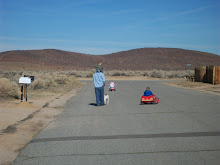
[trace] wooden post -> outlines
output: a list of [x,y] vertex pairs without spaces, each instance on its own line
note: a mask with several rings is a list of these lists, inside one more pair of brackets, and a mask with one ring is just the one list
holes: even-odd
[[22,90],[23,94],[22,92],[23,98],[22,99],[24,103],[24,97],[25,99],[24,92],[24,88],[25,88],[24,84],[22,84],[23,88],[23,92]]
[[[21,102],[23,102],[24,96],[24,84],[21,84]],[[24,77],[24,73],[22,71],[21,77]]]
[[24,84],[24,94],[23,92],[24,96],[25,101],[26,99],[26,84]]
[[213,83],[211,84],[215,85],[215,65],[213,68],[213,81],[212,79]]
[[25,84],[26,88],[26,97],[25,95],[26,99],[26,103],[27,101],[27,84]]
[[21,84],[21,103],[23,100],[23,84]]
[[21,85],[21,102],[25,102],[26,101],[27,103],[27,88],[28,84],[32,84],[31,83],[32,78],[34,81],[34,76],[24,75],[24,73],[22,73],[22,77],[19,78],[19,82]]

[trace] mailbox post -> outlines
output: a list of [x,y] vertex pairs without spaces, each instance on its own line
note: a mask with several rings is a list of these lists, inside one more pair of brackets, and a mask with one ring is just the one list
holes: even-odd
[[19,78],[19,84],[21,84],[21,102],[26,101],[27,103],[27,85],[31,84],[31,80],[32,82],[34,80],[34,76],[22,75],[23,76]]

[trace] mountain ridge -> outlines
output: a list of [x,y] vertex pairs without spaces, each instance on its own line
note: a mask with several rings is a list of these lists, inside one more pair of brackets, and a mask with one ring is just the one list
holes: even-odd
[[[133,49],[104,55],[92,55],[74,52],[66,51],[55,49],[26,50],[20,50],[1,52],[0,55],[0,69],[3,70],[69,70],[86,70],[93,69],[96,64],[100,61],[104,62],[103,63],[104,70],[149,70],[153,69],[172,70],[179,70],[194,69],[195,66],[216,65],[220,66],[220,56],[215,54],[191,50],[188,50],[176,48],[141,48],[137,49]],[[191,64],[192,66],[186,65]]]

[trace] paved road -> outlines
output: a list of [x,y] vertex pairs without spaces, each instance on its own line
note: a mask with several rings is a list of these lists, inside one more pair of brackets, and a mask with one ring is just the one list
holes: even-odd
[[[67,165],[71,164],[78,165],[144,165],[168,165],[186,164],[193,165],[201,165],[205,164],[210,165],[220,164],[220,97],[190,90],[177,88],[162,84],[161,81],[115,81],[118,91],[110,92],[106,89],[105,93],[110,94],[110,105],[99,107],[94,106],[95,101],[94,90],[91,80],[81,91],[78,95],[73,97],[66,105],[63,113],[45,129],[38,134],[22,151],[14,163],[16,165]],[[140,98],[146,86],[150,86],[152,90],[160,99],[160,103],[156,105],[139,105]]]

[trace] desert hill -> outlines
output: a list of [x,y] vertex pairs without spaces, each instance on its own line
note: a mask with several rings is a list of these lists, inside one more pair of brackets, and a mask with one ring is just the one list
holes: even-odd
[[[72,69],[81,70],[86,70],[93,69],[95,65],[98,61],[102,61],[103,63],[104,70],[147,70],[152,69],[175,70],[192,69],[196,66],[211,65],[216,65],[220,66],[220,56],[214,54],[203,52],[188,50],[173,48],[142,48],[138,49],[134,49],[105,55],[91,55],[71,52],[53,49],[35,50],[30,50],[8,51],[0,53],[0,70],[4,71],[11,70],[68,70]],[[192,64],[192,66],[187,66],[187,64]]]

